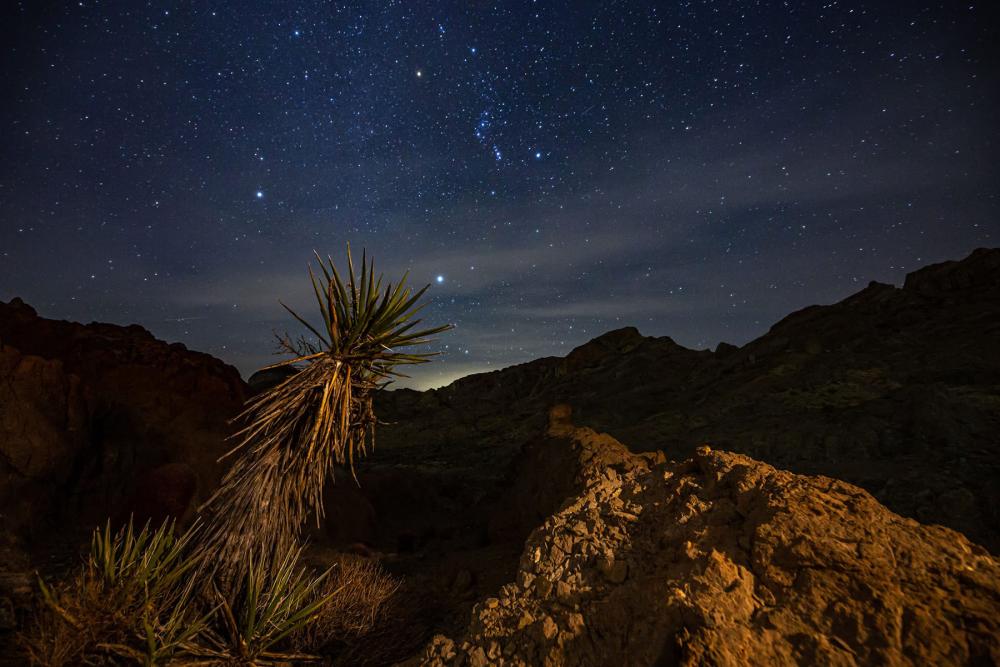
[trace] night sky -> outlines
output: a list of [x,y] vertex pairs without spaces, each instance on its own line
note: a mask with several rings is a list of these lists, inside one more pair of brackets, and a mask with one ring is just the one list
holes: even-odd
[[439,341],[445,356],[415,373],[415,386],[439,385],[465,374],[566,352],[605,331],[627,325],[698,348],[749,341],[793,309],[846,297],[873,279],[899,284],[907,271],[998,243],[998,46],[988,3],[738,2],[423,2],[31,2],[4,2],[0,185],[0,300],[20,295],[46,317],[142,324],[159,337],[216,355],[248,373],[275,360],[272,330],[295,329],[277,299],[308,311],[311,293],[305,268],[314,249],[342,261],[346,243],[369,250],[389,277],[410,269],[414,284],[432,283],[426,322],[457,325]]

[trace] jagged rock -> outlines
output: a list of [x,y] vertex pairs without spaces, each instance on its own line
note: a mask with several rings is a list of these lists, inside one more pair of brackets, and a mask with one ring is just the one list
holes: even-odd
[[[544,436],[532,440],[525,446],[508,474],[509,488],[490,520],[490,538],[494,541],[521,540],[559,507],[562,502],[579,491],[588,475],[606,474],[648,465],[649,456],[633,456],[626,447],[609,436],[591,431],[577,431],[570,420],[570,406],[562,404],[553,408],[550,413],[550,422]],[[586,534],[588,530],[586,523],[580,522],[575,531]]]
[[[517,585],[503,585],[498,596],[475,606],[467,634],[461,639],[436,638],[407,666],[476,664],[497,643],[505,648],[495,665],[867,665],[939,665],[996,664],[1000,659],[1000,563],[985,550],[945,527],[922,525],[888,511],[863,489],[834,479],[794,475],[743,456],[701,447],[690,460],[648,466],[644,460],[625,472],[609,476],[599,467],[578,466],[584,486],[528,537],[522,554]],[[550,442],[552,448],[583,448],[594,432],[583,428],[567,433],[564,425]],[[569,554],[556,544],[579,522],[588,522],[594,541],[576,544]],[[544,577],[565,592],[553,598],[524,583]],[[617,563],[629,563],[626,577],[615,573]],[[622,518],[621,506],[629,506],[633,521]]]
[[625,581],[628,571],[628,566],[626,562],[615,558],[606,556],[598,560],[598,568],[608,581],[612,583],[619,584]]

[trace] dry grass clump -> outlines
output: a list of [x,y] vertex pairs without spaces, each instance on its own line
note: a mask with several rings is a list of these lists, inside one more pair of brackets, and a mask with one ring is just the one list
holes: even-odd
[[426,592],[404,585],[403,581],[385,572],[377,563],[355,556],[343,555],[325,587],[333,588],[340,584],[347,584],[317,616],[315,625],[308,626],[293,636],[293,646],[301,651],[325,655],[330,667],[381,667],[401,662],[415,654],[429,639],[436,620],[440,618],[442,610],[435,598],[428,599]]
[[295,633],[292,639],[293,646],[307,653],[340,652],[347,647],[359,644],[393,612],[395,597],[400,585],[399,581],[387,573],[375,562],[362,558],[344,556],[335,564],[323,586],[317,589],[315,596],[332,596],[330,600],[316,615],[313,621]]

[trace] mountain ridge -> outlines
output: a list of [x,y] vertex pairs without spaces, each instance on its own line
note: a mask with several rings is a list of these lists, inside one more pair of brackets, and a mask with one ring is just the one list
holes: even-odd
[[379,396],[379,413],[389,424],[381,429],[376,459],[383,455],[415,461],[422,457],[496,476],[516,454],[517,446],[545,427],[544,412],[555,403],[571,403],[580,424],[609,433],[634,450],[661,449],[668,458],[685,459],[703,442],[802,473],[831,475],[860,485],[900,514],[954,527],[998,551],[1000,542],[999,445],[992,433],[1000,432],[1000,347],[993,342],[1000,339],[1000,249],[982,248],[962,260],[943,262],[912,271],[900,287],[875,282],[835,304],[805,307],[780,319],[763,335],[740,347],[720,343],[715,351],[689,350],[667,337],[647,337],[631,326],[608,332],[574,349],[565,357],[548,357],[490,372],[468,376],[442,388],[424,391],[398,390]]

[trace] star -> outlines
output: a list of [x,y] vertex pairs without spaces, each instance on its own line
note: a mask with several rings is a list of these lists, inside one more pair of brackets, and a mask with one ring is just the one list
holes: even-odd
[[[449,334],[453,354],[507,313],[518,333],[490,359],[474,344],[475,364],[519,362],[555,352],[559,342],[540,313],[582,313],[566,345],[586,342],[582,329],[653,319],[642,333],[745,342],[762,332],[757,316],[715,317],[741,301],[715,282],[744,283],[762,310],[776,314],[849,288],[854,276],[901,280],[900,263],[958,258],[965,248],[996,245],[997,169],[989,153],[1000,134],[980,111],[997,79],[984,56],[994,54],[984,3],[931,3],[922,10],[868,2],[863,10],[786,7],[743,15],[738,3],[714,3],[715,21],[691,21],[689,3],[605,3],[603,11],[563,17],[546,3],[480,3],[472,14],[461,4],[367,3],[336,13],[322,0],[300,0],[293,11],[262,15],[209,8],[195,20],[160,2],[147,12],[122,13],[88,1],[55,13],[9,12],[40,28],[33,48],[9,48],[5,74],[18,94],[5,102],[11,137],[0,149],[8,169],[0,169],[0,292],[44,293],[35,277],[70,272],[94,292],[75,302],[51,286],[50,312],[156,322],[159,303],[125,308],[129,276],[174,293],[193,284],[218,296],[246,280],[259,281],[267,304],[292,295],[266,277],[305,268],[313,249],[343,261],[343,243],[367,249],[391,278],[398,266],[462,269],[445,291],[446,275],[430,272],[423,282],[440,288],[435,315],[473,325]],[[655,304],[666,256],[683,263],[693,282],[667,299],[696,292],[706,308],[683,315]],[[226,320],[255,332],[226,354],[248,374],[270,342],[242,305]],[[113,249],[115,262],[92,268],[76,242]],[[195,345],[215,350],[232,335],[221,327],[200,333]],[[218,276],[166,270],[216,260]],[[899,170],[892,159],[918,147],[923,159]],[[33,248],[51,237],[56,247],[41,261]],[[947,218],[935,214],[936,202],[956,202]],[[87,45],[86,62],[69,66],[79,45]],[[110,123],[127,128],[125,139],[111,139]],[[778,260],[794,257],[795,275]],[[931,240],[948,237],[947,251]]]

